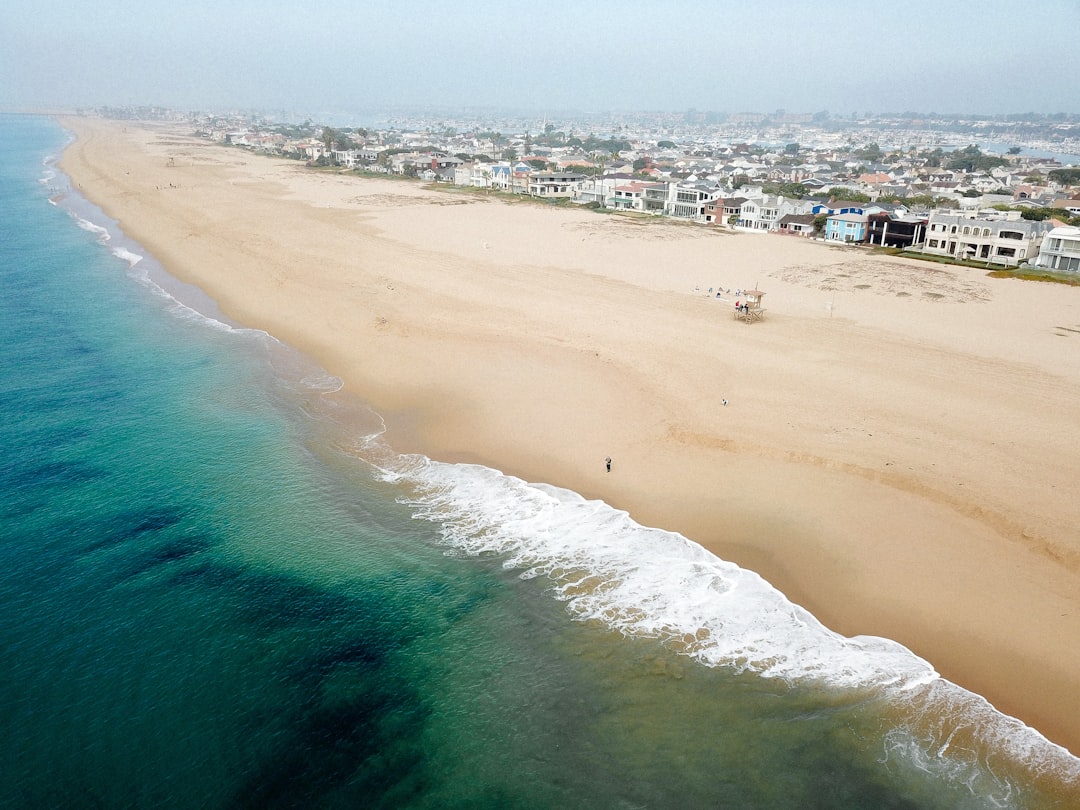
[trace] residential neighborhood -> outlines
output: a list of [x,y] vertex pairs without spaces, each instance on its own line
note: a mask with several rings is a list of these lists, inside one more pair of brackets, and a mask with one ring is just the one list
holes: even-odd
[[[942,259],[1005,267],[1030,266],[1071,273],[1080,270],[1074,231],[1080,220],[1080,123],[1051,116],[1042,121],[893,120],[887,117],[854,121],[779,112],[771,116],[750,114],[729,115],[719,124],[695,114],[667,118],[564,122],[503,120],[499,127],[521,129],[515,136],[473,121],[398,120],[380,128],[283,125],[240,117],[203,116],[192,122],[199,135],[240,148],[294,158],[319,168],[415,178],[420,181],[533,197],[547,202],[659,217],[754,234],[814,239],[851,246],[869,245],[900,249]],[[1047,236],[1062,227],[1051,256]]]

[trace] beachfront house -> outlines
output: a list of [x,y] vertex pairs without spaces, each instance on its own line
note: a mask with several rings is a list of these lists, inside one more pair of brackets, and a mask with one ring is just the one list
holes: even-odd
[[664,213],[673,218],[688,219],[700,222],[705,222],[705,204],[719,197],[719,187],[706,183],[700,182],[691,184],[687,183],[670,184],[668,190],[668,198],[665,204]]
[[1070,226],[1060,226],[1054,228],[1047,233],[1041,244],[1037,257],[1032,263],[1034,266],[1050,270],[1064,272],[1080,272],[1080,227]]
[[745,196],[733,196],[724,199],[722,202],[722,223],[730,223],[733,217],[736,223],[741,216],[742,207],[749,199]]
[[868,223],[868,214],[850,212],[828,216],[826,220],[825,235],[826,241],[833,241],[847,243],[862,243],[866,238]]
[[582,182],[573,198],[576,203],[583,204],[596,204],[604,208],[610,208],[615,207],[615,190],[619,181],[616,177],[610,176],[587,178]]
[[644,206],[643,200],[646,186],[655,185],[637,181],[614,186],[614,194],[613,207],[620,210],[643,210]]
[[563,171],[530,171],[528,175],[528,195],[545,198],[572,198],[580,188],[586,176],[580,173]]
[[929,217],[923,251],[929,254],[1009,266],[1015,266],[1036,255],[1044,238],[1052,228],[1051,223],[1019,219],[1019,212],[995,212],[991,215],[970,216],[934,212]]
[[925,236],[928,218],[902,213],[877,212],[868,215],[868,220],[866,241],[870,244],[905,249],[921,244]]
[[741,205],[738,226],[753,230],[773,230],[777,228],[781,219],[790,214],[810,214],[813,206],[812,202],[799,200],[787,199],[782,195],[766,195],[761,198],[747,200]]
[[530,176],[534,171],[532,166],[523,162],[511,164],[507,162],[489,163],[491,174],[491,187],[510,192],[524,194],[529,192]]
[[668,196],[668,188],[670,184],[667,182],[646,183],[642,200],[642,210],[648,213],[660,215],[664,214]]
[[786,214],[781,217],[774,232],[784,235],[790,235],[808,237],[814,235],[814,225],[815,215],[808,213],[804,214]]

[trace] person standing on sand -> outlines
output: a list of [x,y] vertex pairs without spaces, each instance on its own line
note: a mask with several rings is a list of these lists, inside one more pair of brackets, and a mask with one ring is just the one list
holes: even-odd
[[605,458],[606,467],[606,471],[609,472],[611,471],[611,467],[612,461],[610,457]]

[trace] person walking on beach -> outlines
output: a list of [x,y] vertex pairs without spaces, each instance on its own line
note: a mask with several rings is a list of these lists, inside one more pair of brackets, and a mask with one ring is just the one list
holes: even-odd
[[609,472],[611,471],[612,460],[609,456],[605,459],[606,467],[606,471]]

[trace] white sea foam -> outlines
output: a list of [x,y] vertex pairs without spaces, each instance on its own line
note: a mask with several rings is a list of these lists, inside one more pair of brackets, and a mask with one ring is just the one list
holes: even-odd
[[129,267],[133,268],[137,263],[141,261],[144,257],[125,248],[121,247],[116,247],[111,251],[114,256],[128,262]]
[[323,393],[334,393],[341,390],[344,386],[344,382],[340,377],[324,372],[320,370],[309,374],[303,377],[300,381],[306,388]]
[[833,685],[856,687],[887,685],[906,689],[924,685],[938,676],[930,665],[897,643],[874,637],[846,638],[826,628],[812,614],[792,603],[760,576],[721,559],[681,535],[638,525],[624,512],[565,489],[527,482],[478,465],[450,465],[412,456],[409,465],[393,474],[416,485],[417,494],[409,499],[419,517],[437,522],[448,545],[469,555],[492,553],[503,557],[505,567],[520,569],[524,578],[548,577],[555,595],[566,602],[571,613],[580,619],[597,619],[629,635],[661,638],[705,663],[792,681],[810,678],[827,680]]
[[364,453],[385,480],[401,483],[416,517],[437,523],[447,547],[463,555],[495,555],[524,578],[547,578],[552,592],[576,618],[597,620],[625,634],[659,639],[675,650],[709,665],[804,684],[858,690],[898,719],[901,728],[886,740],[886,757],[906,756],[916,766],[968,784],[1008,802],[1012,786],[996,777],[990,764],[996,751],[1041,773],[1051,773],[1080,788],[1080,760],[1016,719],[1003,715],[984,699],[941,678],[930,664],[891,639],[864,636],[847,638],[829,629],[758,575],[723,560],[681,535],[636,524],[627,513],[561,488],[526,482],[482,466],[438,463],[420,456],[396,456],[373,440]]
[[96,234],[100,242],[104,243],[111,239],[111,235],[107,229],[81,217],[75,216],[76,222],[79,227],[84,230]]

